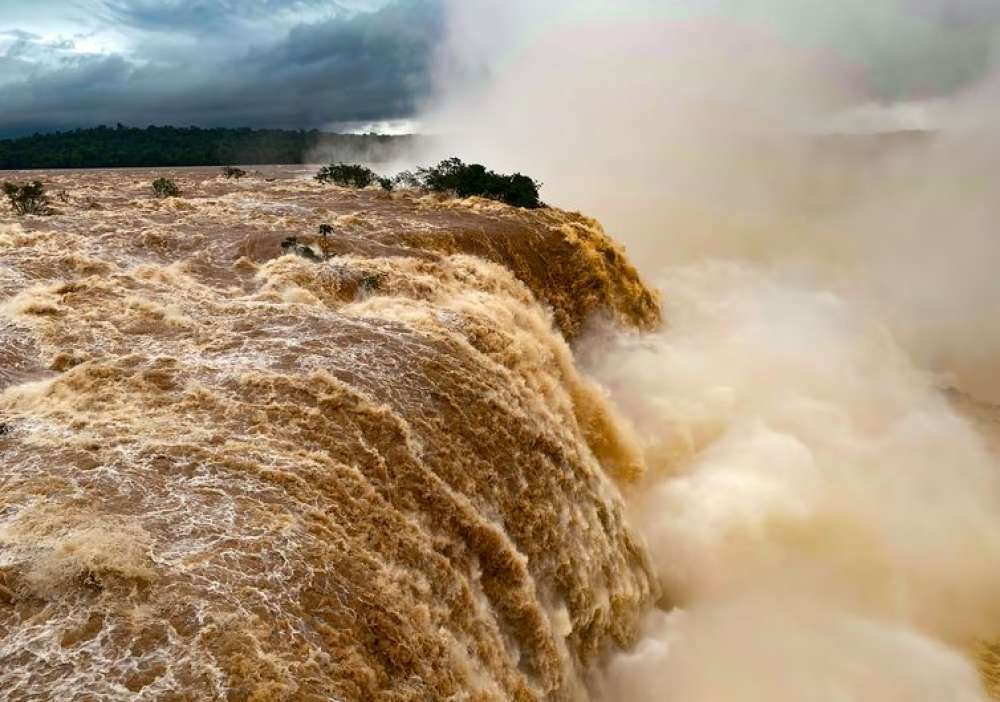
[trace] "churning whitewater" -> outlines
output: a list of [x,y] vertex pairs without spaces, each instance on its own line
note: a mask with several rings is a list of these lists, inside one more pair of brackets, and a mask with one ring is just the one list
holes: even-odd
[[[5,700],[592,700],[596,702],[866,700],[982,702],[996,685],[1000,540],[996,410],[940,388],[937,378],[914,364],[872,308],[802,267],[706,259],[665,268],[654,294],[595,220],[553,209],[524,211],[491,202],[322,187],[293,169],[275,168],[236,183],[197,169],[174,172],[186,197],[157,200],[146,195],[151,172],[46,173],[59,210],[54,216],[0,222],[0,684]],[[285,253],[289,235],[326,260]],[[327,222],[333,235],[313,236]]]
[[[228,182],[205,170],[175,173],[188,197],[157,200],[146,196],[150,174],[124,171],[47,175],[61,213],[0,226],[3,473],[0,477],[0,686],[6,700],[142,699],[319,700],[571,699],[585,697],[589,674],[608,651],[633,642],[641,616],[660,593],[640,538],[626,525],[618,487],[644,472],[642,455],[596,386],[578,373],[567,342],[595,312],[640,329],[659,323],[658,303],[595,221],[553,210],[532,213],[490,203],[332,189],[273,168],[276,178]],[[290,234],[332,256],[322,264],[282,252],[281,242]],[[323,222],[336,228],[326,243],[311,236]]]

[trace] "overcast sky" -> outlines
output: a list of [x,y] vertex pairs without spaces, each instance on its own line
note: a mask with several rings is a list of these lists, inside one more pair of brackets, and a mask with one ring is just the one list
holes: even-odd
[[[0,0],[0,136],[100,124],[311,127],[405,119],[414,115],[432,88],[432,64],[444,40],[447,8],[462,3],[499,4],[491,0]],[[673,19],[703,15],[767,29],[806,49],[831,56],[856,70],[873,100],[892,102],[944,96],[981,79],[993,67],[1000,16],[999,0],[602,0],[562,3],[567,10],[604,5],[606,15],[628,6]],[[547,4],[539,0],[538,13],[545,15]],[[482,27],[484,38],[493,30]]]
[[211,126],[320,127],[339,122],[391,120],[411,116],[429,90],[430,62],[443,33],[442,10],[435,0],[129,0],[0,0],[0,135],[123,122],[130,125],[162,124]]

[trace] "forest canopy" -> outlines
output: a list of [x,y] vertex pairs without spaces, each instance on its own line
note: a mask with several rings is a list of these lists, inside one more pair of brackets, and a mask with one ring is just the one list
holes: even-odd
[[245,165],[268,164],[279,165],[304,163],[312,152],[321,153],[320,160],[327,160],[332,156],[344,160],[373,162],[390,161],[400,156],[421,137],[406,135],[402,136],[338,134],[313,130],[294,130],[213,128],[152,126],[143,129],[119,125],[115,127],[100,127],[24,137],[0,141],[0,170],[66,168],[163,167]]

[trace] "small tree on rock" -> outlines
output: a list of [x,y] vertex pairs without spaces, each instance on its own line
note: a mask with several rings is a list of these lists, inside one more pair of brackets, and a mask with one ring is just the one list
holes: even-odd
[[368,187],[377,181],[379,177],[375,172],[364,166],[340,163],[322,167],[315,177],[317,181],[325,183],[332,183],[339,186],[361,189]]
[[19,184],[4,182],[3,191],[17,215],[47,215],[52,213],[50,202],[43,185],[40,181],[34,181],[30,183]]
[[175,197],[180,194],[180,190],[174,181],[162,177],[153,181],[152,186],[155,195],[160,198]]

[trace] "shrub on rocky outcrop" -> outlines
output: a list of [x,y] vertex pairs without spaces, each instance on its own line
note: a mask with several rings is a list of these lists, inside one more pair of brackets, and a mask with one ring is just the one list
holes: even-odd
[[47,215],[52,213],[50,202],[43,185],[40,181],[34,181],[30,183],[19,184],[4,182],[3,191],[17,215]]
[[543,207],[539,197],[540,183],[527,176],[517,173],[510,175],[499,174],[480,164],[466,164],[456,157],[440,162],[437,166],[419,169],[416,176],[422,187],[433,192],[449,192],[461,197],[477,196],[500,201],[512,206],[531,209]]
[[416,173],[405,171],[392,178],[381,176],[369,168],[362,165],[339,163],[323,167],[314,178],[318,181],[345,187],[363,189],[377,183],[385,191],[392,192],[396,187],[452,194],[462,198],[476,196],[498,201],[517,207],[532,209],[543,207],[539,193],[541,183],[517,172],[511,175],[497,173],[480,164],[467,164],[456,158],[451,158],[431,167],[418,169]]
[[153,181],[152,186],[155,195],[160,198],[175,197],[180,194],[180,190],[174,181],[162,177]]
[[343,187],[348,187],[362,189],[371,185],[377,181],[379,177],[375,172],[364,166],[353,164],[337,163],[321,168],[315,177],[318,182],[331,183]]

